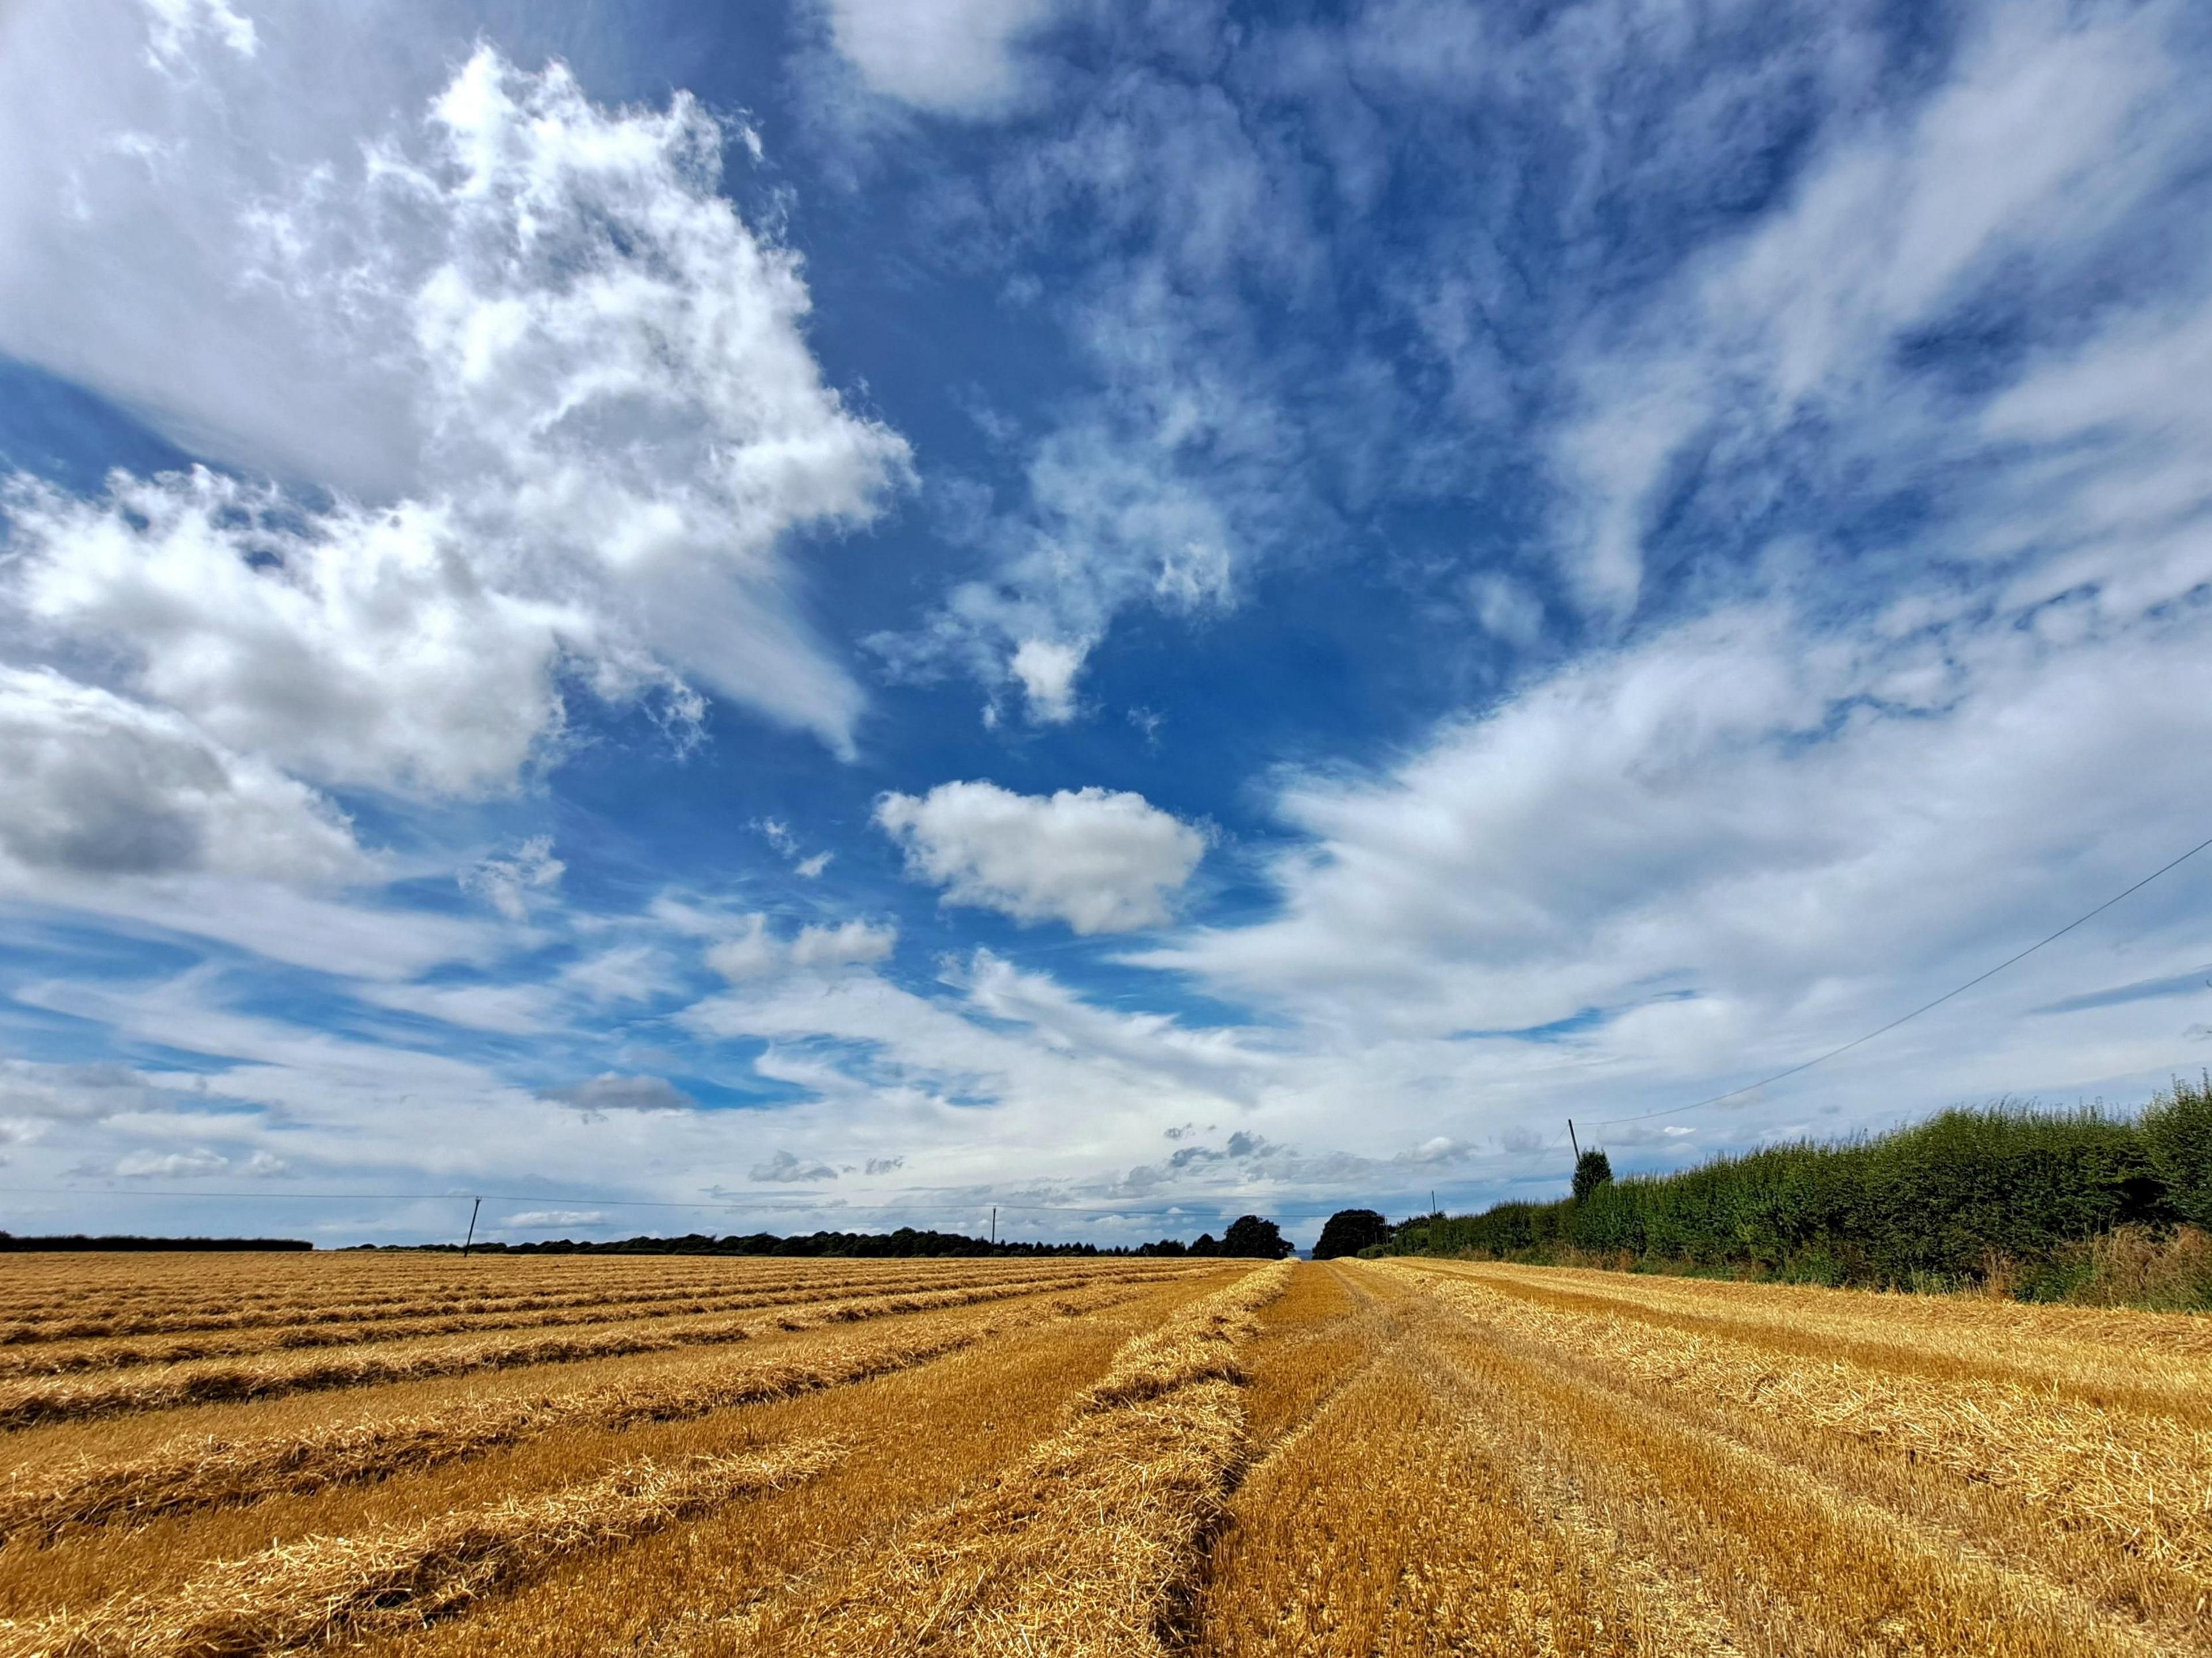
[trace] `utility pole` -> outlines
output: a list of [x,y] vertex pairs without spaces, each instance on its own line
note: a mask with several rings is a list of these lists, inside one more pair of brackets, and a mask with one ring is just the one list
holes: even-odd
[[1570,1133],[1571,1142],[1577,1164],[1580,1157],[1578,1142],[1571,1117],[1566,1121]]
[[993,1205],[991,1218],[991,1242],[995,1247],[996,1238],[996,1222],[997,1206]]
[[473,1199],[471,1215],[463,1253],[465,1258],[468,1255],[472,1246],[473,1232],[481,1205],[481,1196]]

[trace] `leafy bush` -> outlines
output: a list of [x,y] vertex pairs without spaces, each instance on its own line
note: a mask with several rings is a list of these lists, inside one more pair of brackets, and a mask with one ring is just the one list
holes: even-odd
[[1228,1227],[1218,1248],[1218,1254],[1228,1257],[1279,1260],[1293,1253],[1294,1247],[1282,1237],[1277,1223],[1249,1213],[1239,1218]]
[[2212,1075],[2193,1085],[2177,1080],[2171,1090],[2159,1095],[2142,1117],[2142,1128],[2151,1164],[2165,1187],[2170,1203],[2180,1216],[2201,1227],[2212,1227]]
[[1369,1209],[1351,1209],[1334,1212],[1325,1224],[1312,1253],[1315,1260],[1325,1260],[1358,1254],[1362,1250],[1383,1243],[1391,1235],[1390,1224],[1380,1212]]
[[[2162,1239],[2179,1220],[2212,1225],[2212,1087],[2178,1084],[2135,1121],[2091,1110],[2046,1111],[2009,1103],[1950,1111],[1893,1133],[1832,1145],[1802,1143],[1769,1147],[1672,1175],[1597,1179],[1587,1152],[1575,1170],[1575,1196],[1552,1203],[1507,1202],[1480,1214],[1407,1222],[1389,1245],[1394,1252],[1478,1254],[1498,1259],[1634,1263],[1665,1270],[1737,1272],[1811,1283],[1904,1287],[1981,1283],[1999,1269],[2018,1293],[2033,1296],[2088,1295],[2091,1284],[2128,1279],[2117,1255],[2100,1265],[2088,1242],[2130,1227]],[[2189,1272],[2175,1265],[2155,1293],[2171,1303]]]
[[1598,1187],[1612,1181],[1613,1177],[1609,1160],[1604,1151],[1594,1148],[1579,1155],[1573,1173],[1571,1182],[1571,1196],[1578,1202],[1587,1198]]

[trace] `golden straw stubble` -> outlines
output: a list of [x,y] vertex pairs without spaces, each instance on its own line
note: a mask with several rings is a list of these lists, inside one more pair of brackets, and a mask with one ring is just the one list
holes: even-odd
[[888,1654],[1062,1655],[1064,1658],[1162,1658],[1164,1630],[1203,1562],[1203,1542],[1245,1449],[1245,1422],[1238,1392],[1237,1350],[1253,1332],[1255,1310],[1283,1291],[1292,1268],[1285,1264],[1255,1270],[1126,1345],[1105,1376],[1079,1396],[1068,1424],[984,1487],[922,1522],[820,1600],[773,1608],[742,1649],[855,1658]]
[[161,1600],[127,1599],[79,1614],[60,1613],[40,1625],[0,1630],[0,1651],[28,1658],[228,1658],[295,1650],[358,1631],[418,1624],[457,1610],[485,1594],[514,1584],[562,1557],[622,1543],[751,1493],[779,1489],[823,1473],[846,1453],[837,1442],[819,1439],[787,1445],[768,1453],[710,1458],[670,1468],[643,1461],[592,1481],[526,1502],[495,1500],[386,1534],[307,1538],[240,1561],[222,1563]]

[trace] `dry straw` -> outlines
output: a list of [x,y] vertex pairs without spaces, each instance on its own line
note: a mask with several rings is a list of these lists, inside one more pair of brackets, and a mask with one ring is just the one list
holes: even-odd
[[655,1330],[621,1329],[380,1352],[371,1350],[301,1361],[279,1356],[207,1363],[144,1376],[127,1373],[88,1380],[17,1384],[0,1390],[0,1430],[16,1430],[49,1422],[270,1398],[301,1393],[481,1374],[534,1365],[583,1361],[740,1342],[773,1330],[793,1332],[892,1315],[990,1303],[1067,1285],[1065,1277],[1027,1279],[955,1290],[793,1305],[760,1317]]
[[0,1626],[0,1651],[14,1658],[237,1658],[299,1649],[346,1635],[410,1627],[452,1613],[487,1593],[530,1577],[564,1557],[623,1543],[750,1494],[782,1488],[814,1477],[841,1461],[845,1449],[832,1440],[796,1442],[769,1454],[705,1458],[670,1468],[643,1461],[601,1479],[527,1501],[501,1500],[382,1534],[308,1538],[214,1568],[161,1599],[124,1598],[77,1616],[64,1612],[33,1626]]
[[480,1455],[562,1428],[616,1429],[693,1418],[718,1410],[852,1384],[922,1363],[972,1345],[994,1333],[994,1326],[978,1321],[871,1339],[843,1335],[799,1354],[730,1367],[719,1363],[707,1374],[619,1384],[565,1395],[474,1403],[372,1422],[228,1441],[210,1437],[184,1440],[122,1462],[84,1457],[58,1467],[26,1467],[0,1486],[0,1539],[24,1538],[45,1545],[71,1530],[123,1522],[140,1523],[180,1511],[242,1504],[279,1494],[302,1495]]
[[881,1275],[704,1297],[694,1293],[675,1300],[609,1301],[599,1297],[585,1305],[410,1318],[386,1322],[329,1321],[329,1314],[318,1309],[301,1315],[314,1321],[265,1327],[257,1325],[230,1334],[217,1332],[152,1345],[106,1339],[82,1345],[39,1345],[0,1356],[0,1377],[77,1375],[216,1357],[242,1358],[281,1351],[513,1330],[555,1330],[813,1303],[896,1291],[905,1295],[971,1287],[975,1280],[964,1274],[905,1279]]
[[758,1631],[768,1647],[825,1658],[958,1653],[968,1658],[1050,1654],[1077,1658],[1161,1658],[1164,1631],[1177,1617],[1246,1443],[1237,1350],[1253,1330],[1255,1312],[1284,1291],[1291,1269],[1285,1264],[1255,1271],[1124,1346],[1105,1376],[1080,1396],[1070,1423],[988,1487],[929,1518],[823,1600],[769,1616]]
[[1435,1292],[1481,1320],[1612,1366],[1638,1382],[1768,1417],[1819,1427],[1886,1453],[2005,1491],[2062,1525],[2097,1528],[2121,1549],[2212,1582],[2212,1431],[2154,1416],[2069,1401],[2050,1389],[1959,1376],[1941,1381],[1892,1374],[1838,1358],[1786,1354],[1746,1341],[1660,1328],[1619,1315],[1555,1309],[1498,1295],[1473,1283],[1431,1281]]

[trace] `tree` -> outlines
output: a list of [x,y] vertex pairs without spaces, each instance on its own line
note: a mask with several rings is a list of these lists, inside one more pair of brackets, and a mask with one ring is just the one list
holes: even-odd
[[1293,1253],[1294,1247],[1281,1236],[1277,1223],[1249,1213],[1237,1218],[1228,1229],[1218,1248],[1223,1256],[1279,1260]]
[[1613,1178],[1608,1158],[1602,1151],[1594,1148],[1581,1154],[1574,1169],[1572,1178],[1572,1196],[1577,1202],[1584,1199],[1599,1187],[1611,1181]]
[[1387,1242],[1392,1230],[1384,1215],[1370,1209],[1348,1209],[1334,1213],[1326,1223],[1313,1251],[1313,1259],[1322,1260],[1356,1255],[1360,1249]]
[[2200,1226],[2212,1227],[2212,1076],[2194,1085],[2176,1079],[2172,1089],[2157,1096],[2142,1118],[2141,1130],[2153,1168],[2166,1187],[2167,1200],[2181,1217]]
[[1220,1246],[1210,1233],[1202,1233],[1189,1247],[1188,1254],[1194,1256],[1213,1256],[1223,1253]]

